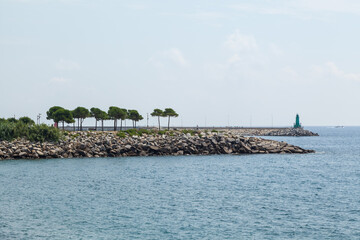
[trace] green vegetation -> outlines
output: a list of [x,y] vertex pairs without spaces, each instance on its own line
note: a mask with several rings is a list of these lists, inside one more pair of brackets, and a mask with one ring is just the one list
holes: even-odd
[[137,130],[141,137],[144,133],[145,134],[150,135],[156,133],[152,130],[143,129],[139,129]]
[[27,124],[21,121],[16,122],[6,121],[0,121],[0,140],[5,140],[10,141],[17,138],[24,138],[29,140],[33,142],[56,141],[60,139],[61,135],[60,131],[54,127],[50,127],[45,124],[38,125],[32,124]]
[[191,136],[195,136],[193,135],[200,133],[198,131],[189,129],[185,129],[181,131],[183,134],[187,134],[188,132]]
[[108,114],[104,111],[103,111],[98,108],[94,108],[94,107],[90,109],[90,116],[95,118],[95,130],[97,130],[97,122],[100,121],[101,121],[102,125],[102,132],[103,130],[103,124],[104,120],[108,120],[109,119]]
[[[117,123],[119,119],[121,122],[120,127],[120,131],[122,131],[122,127],[123,121],[127,119],[132,120],[133,128],[137,129],[136,128],[137,123],[145,118],[136,110],[129,110],[121,108],[114,106],[110,106],[107,112],[104,111],[98,108],[93,107],[89,110],[84,107],[78,107],[71,111],[59,106],[52,106],[47,112],[47,120],[53,120],[55,124],[54,124],[57,128],[60,121],[61,122],[64,130],[64,123],[74,123],[74,131],[76,130],[75,125],[75,119],[77,119],[78,130],[82,131],[83,122],[86,118],[91,117],[95,118],[95,130],[99,129],[98,128],[98,121],[101,121],[102,131],[104,130],[104,120],[114,120],[114,131],[118,130],[117,129]],[[150,116],[158,117],[159,131],[161,130],[160,117],[168,117],[168,131],[170,128],[170,118],[180,116],[171,108],[166,108],[164,111],[160,109],[154,109]],[[30,123],[30,119],[22,119],[26,123]],[[19,120],[13,119],[9,119],[9,121],[15,122]]]
[[9,122],[16,123],[19,121],[17,119],[13,118],[8,118],[7,121]]
[[212,132],[217,133],[218,131],[214,129],[210,132]]
[[52,116],[53,116],[54,121],[58,123],[61,122],[62,122],[62,125],[64,131],[64,123],[73,123],[75,122],[72,115],[71,111],[70,111],[66,109],[59,109],[55,112],[54,112]]
[[128,136],[143,136],[144,134],[149,135],[164,135],[166,134],[170,136],[175,136],[175,131],[162,130],[160,131],[156,130],[138,129],[130,129],[123,131],[119,131],[117,134],[118,137],[124,138]]
[[137,122],[143,119],[143,116],[139,114],[137,110],[128,110],[128,119],[132,120],[133,123],[133,127],[136,128],[136,122]]
[[65,109],[59,106],[54,106],[50,108],[46,113],[47,115],[47,119],[50,120],[54,120],[55,125],[57,126],[58,125],[58,121],[57,123],[54,118],[54,114],[57,110],[61,109]]
[[157,132],[159,135],[163,135],[167,133],[169,131],[167,130],[161,130]]
[[151,112],[151,116],[156,117],[158,117],[159,131],[161,130],[160,127],[160,117],[163,117],[164,113],[161,109],[154,109],[152,113]]
[[97,123],[101,118],[101,116],[102,110],[101,110],[98,108],[93,107],[93,108],[90,109],[90,116],[95,118],[95,130],[97,130]]
[[166,108],[163,115],[166,117],[168,117],[168,129],[169,131],[170,122],[170,118],[173,117],[178,117],[179,115],[171,108]]
[[120,131],[117,133],[117,137],[118,136],[121,138],[125,138],[126,137],[126,133],[122,131]]
[[171,108],[165,108],[165,109],[163,112],[162,110],[157,108],[156,110],[155,108],[151,114],[151,116],[156,117],[158,117],[159,130],[160,132],[160,117],[168,117],[168,130],[170,130],[170,118],[173,117],[178,117],[179,115]]
[[149,130],[145,129],[129,129],[124,131],[120,131],[116,134],[120,137],[126,137],[127,135],[130,136],[143,136],[141,135],[145,134],[149,135],[154,134],[154,131]]
[[123,131],[128,134],[130,136],[134,136],[135,135],[140,136],[141,134],[135,129],[130,129]]
[[32,125],[36,123],[30,118],[25,116],[26,117],[23,117],[19,118],[19,121],[25,123],[25,124],[29,124]]
[[100,118],[102,125],[102,131],[104,131],[104,121],[109,119],[109,117],[107,113],[103,111],[102,112]]
[[127,113],[125,109],[122,109],[118,107],[112,106],[110,106],[108,111],[108,115],[110,119],[114,120],[114,131],[116,131],[117,127],[117,120],[120,119],[121,119],[121,131],[122,129],[122,120],[125,119],[126,119]]
[[82,107],[78,107],[72,111],[72,116],[76,119],[78,120],[78,128],[81,132],[82,130],[82,124],[83,122],[86,118],[91,116],[89,110],[86,108]]

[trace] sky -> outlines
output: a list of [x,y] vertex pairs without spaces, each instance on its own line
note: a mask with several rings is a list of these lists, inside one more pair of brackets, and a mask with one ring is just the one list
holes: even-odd
[[[303,126],[360,125],[360,1],[354,0],[217,0],[148,1],[102,0],[0,0],[0,117],[27,116],[36,119],[37,114],[42,113],[41,122],[52,123],[45,119],[46,111],[55,104],[71,110],[79,106],[90,108],[97,107],[106,111],[111,106],[138,110],[145,118],[139,125],[146,125],[146,115],[154,109],[172,107],[180,116],[172,120],[172,126],[291,126],[298,112]],[[148,125],[157,125],[157,119],[150,117]],[[84,125],[94,124],[94,119],[87,119]]]

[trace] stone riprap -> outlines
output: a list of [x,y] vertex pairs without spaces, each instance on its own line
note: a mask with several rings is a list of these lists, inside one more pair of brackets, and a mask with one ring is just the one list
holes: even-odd
[[319,136],[318,134],[302,128],[240,128],[236,129],[231,130],[238,134],[245,136]]
[[94,157],[147,156],[176,155],[202,155],[225,154],[265,154],[286,153],[290,154],[295,153],[301,154],[306,153],[313,153],[313,150],[308,150],[282,142],[252,137],[244,137],[234,132],[221,132],[216,133],[210,132],[206,133],[204,132],[192,135],[190,133],[174,132],[161,135],[156,135],[128,136],[124,138],[117,136],[115,132],[71,132],[60,141],[56,143],[34,143],[21,139],[10,142],[6,141],[0,141],[0,159],[28,159],[51,158],[71,158]]

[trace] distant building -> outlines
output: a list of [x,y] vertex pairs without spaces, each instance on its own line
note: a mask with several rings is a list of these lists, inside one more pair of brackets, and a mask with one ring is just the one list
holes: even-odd
[[299,114],[297,114],[296,117],[296,121],[293,127],[296,128],[301,128],[302,127],[300,123],[299,116]]

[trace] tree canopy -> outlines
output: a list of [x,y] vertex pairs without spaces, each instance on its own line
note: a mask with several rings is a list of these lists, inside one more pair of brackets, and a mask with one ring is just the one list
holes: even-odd
[[133,121],[133,127],[137,128],[136,127],[136,122],[137,122],[141,120],[143,120],[143,116],[139,114],[137,110],[128,110],[128,118]]
[[170,122],[170,118],[173,117],[178,117],[179,115],[171,108],[165,108],[165,110],[163,114],[163,116],[169,117],[168,118],[168,129],[169,131]]
[[122,109],[118,107],[112,106],[110,106],[108,111],[108,115],[110,119],[114,120],[114,131],[116,131],[117,125],[117,120],[120,119],[122,120],[127,118],[126,117],[127,113],[125,109]]
[[57,122],[62,122],[63,130],[64,128],[64,122],[69,123],[73,123],[74,121],[73,117],[72,112],[66,109],[58,109],[57,111],[53,113],[54,121]]
[[160,130],[160,117],[163,117],[164,116],[164,112],[160,109],[156,108],[156,110],[155,108],[151,114],[151,116],[155,117],[159,117],[158,118],[159,132]]
[[98,108],[93,107],[93,108],[90,109],[90,113],[91,117],[94,117],[95,119],[95,130],[97,130],[97,123],[100,119],[101,120],[102,113],[103,111]]
[[65,109],[59,106],[54,106],[50,108],[46,113],[47,115],[47,119],[50,120],[54,120],[55,123],[57,123],[54,119],[54,115],[53,115],[56,111],[60,109]]
[[72,111],[72,114],[74,118],[78,119],[78,127],[80,124],[80,131],[82,131],[82,124],[83,122],[86,118],[91,116],[89,110],[87,108],[83,107],[78,107]]
[[102,131],[104,131],[104,126],[103,125],[105,120],[108,120],[109,118],[108,114],[104,111],[101,111],[100,118],[102,125]]

